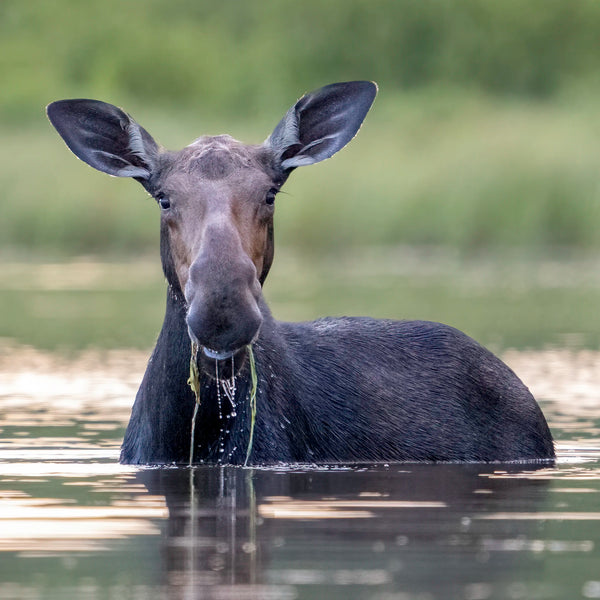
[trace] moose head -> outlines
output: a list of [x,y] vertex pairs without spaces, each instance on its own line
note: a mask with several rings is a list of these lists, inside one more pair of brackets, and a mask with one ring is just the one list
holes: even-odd
[[303,96],[288,111],[265,142],[259,145],[246,145],[226,135],[199,138],[178,152],[166,151],[157,144],[149,133],[121,109],[100,101],[83,99],[63,100],[50,104],[47,109],[49,119],[75,155],[94,168],[113,176],[134,178],[153,196],[161,210],[161,257],[165,274],[172,291],[186,300],[188,337],[199,346],[206,358],[222,361],[238,354],[258,336],[263,320],[261,305],[261,287],[270,269],[274,254],[273,219],[276,196],[292,170],[327,159],[347,144],[357,133],[376,96],[377,86],[367,80],[329,85]]

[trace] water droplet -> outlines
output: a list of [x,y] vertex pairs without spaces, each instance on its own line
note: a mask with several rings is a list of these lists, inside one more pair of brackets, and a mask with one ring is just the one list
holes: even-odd
[[242,549],[244,553],[252,554],[252,553],[256,552],[256,545],[251,542],[247,542],[242,545]]
[[223,542],[218,542],[215,548],[217,553],[222,554],[224,554],[229,552],[229,548],[227,544]]

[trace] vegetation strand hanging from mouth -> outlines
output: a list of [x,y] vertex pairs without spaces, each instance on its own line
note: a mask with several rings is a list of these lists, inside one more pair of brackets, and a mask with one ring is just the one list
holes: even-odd
[[[192,342],[191,347],[190,370],[187,382],[194,394],[195,398],[195,405],[191,425],[190,443],[189,466],[193,466],[194,462],[195,436],[195,430],[197,415],[200,405],[200,375],[197,361],[198,345]],[[252,346],[249,344],[246,348],[248,353],[250,367],[251,383],[251,387],[249,400],[251,413],[249,438],[244,465],[247,466],[252,451],[253,445],[254,430],[256,421],[256,406],[257,380],[256,366]]]

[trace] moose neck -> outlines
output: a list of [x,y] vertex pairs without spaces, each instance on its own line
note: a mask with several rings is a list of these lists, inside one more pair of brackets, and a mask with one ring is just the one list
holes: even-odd
[[[163,269],[168,283],[166,309],[163,325],[136,399],[122,449],[121,460],[128,463],[170,462],[187,463],[190,456],[191,429],[195,397],[187,382],[190,374],[191,343],[186,319],[188,307],[174,271],[166,231],[162,231],[161,246]],[[194,461],[243,463],[249,439],[250,416],[248,399],[251,386],[250,369],[246,350],[241,350],[232,359],[217,361],[199,353],[198,362],[200,374],[200,404],[195,427]],[[258,304],[264,319],[265,332],[272,330],[274,322],[262,295]],[[143,448],[135,444],[134,433],[141,429],[149,429],[149,436],[142,436],[147,442]],[[232,363],[235,367],[232,378]]]

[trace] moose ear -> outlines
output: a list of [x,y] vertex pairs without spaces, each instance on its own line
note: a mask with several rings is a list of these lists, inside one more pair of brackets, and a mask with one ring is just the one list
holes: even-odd
[[91,166],[110,175],[122,177],[132,177],[142,181],[147,180],[155,169],[159,151],[158,146],[151,136],[128,115],[113,105],[94,100],[82,99],[56,101],[47,106],[47,116],[72,152],[79,158]]
[[281,167],[286,170],[319,162],[330,157],[348,143],[357,133],[377,94],[377,84],[367,81],[355,81],[328,85],[301,97],[281,120],[265,143],[274,151],[281,161]]

